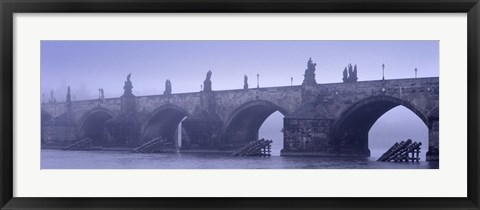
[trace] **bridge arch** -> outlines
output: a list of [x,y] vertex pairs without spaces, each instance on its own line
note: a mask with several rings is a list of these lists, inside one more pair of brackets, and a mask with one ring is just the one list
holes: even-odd
[[105,108],[98,107],[89,111],[85,114],[83,116],[80,120],[79,127],[80,134],[80,138],[87,137],[93,139],[93,145],[98,146],[106,146],[105,129],[105,122],[113,118],[115,115],[113,112]]
[[41,109],[41,127],[42,125],[41,134],[41,140],[42,146],[45,142],[45,131],[44,127],[48,124],[47,123],[53,119],[53,116],[48,112],[43,109]]
[[369,156],[370,152],[368,146],[368,133],[371,128],[380,117],[390,110],[398,106],[403,106],[410,110],[424,122],[428,127],[428,115],[422,111],[422,108],[414,106],[411,102],[390,96],[380,95],[382,96],[375,96],[369,97],[358,102],[346,109],[334,123],[333,131],[334,141],[334,147],[341,154],[359,154]]
[[176,105],[172,104],[167,104],[157,108],[152,112],[143,126],[142,139],[143,142],[146,142],[152,139],[160,136],[166,138],[177,146],[179,145],[176,141],[175,132],[177,129],[179,124],[184,118],[188,116],[188,112],[182,108]]
[[262,100],[258,100],[245,103],[241,105],[232,112],[227,119],[225,125],[223,129],[223,135],[222,140],[223,144],[234,146],[242,145],[251,141],[255,139],[259,138],[258,133],[261,126],[268,117],[275,112],[278,111],[284,116],[288,113],[283,108],[271,102]]
[[439,108],[438,106],[434,108],[430,110],[430,111],[428,115],[428,119],[431,120],[435,119],[435,117],[438,121],[439,115]]
[[53,120],[53,115],[43,109],[41,109],[41,120],[42,124],[47,122],[51,120],[52,118]]

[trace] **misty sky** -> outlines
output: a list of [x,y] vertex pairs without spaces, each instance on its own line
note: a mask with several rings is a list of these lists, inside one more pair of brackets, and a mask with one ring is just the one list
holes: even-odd
[[414,78],[414,68],[418,68],[418,77],[438,76],[438,41],[41,41],[41,69],[42,91],[47,101],[50,90],[54,90],[57,100],[65,101],[66,86],[71,85],[72,93],[78,100],[98,98],[98,88],[104,88],[105,97],[119,97],[123,92],[123,83],[128,73],[132,73],[133,90],[135,95],[151,95],[163,93],[165,79],[171,79],[173,93],[199,91],[207,71],[212,70],[213,90],[243,89],[243,74],[248,75],[250,87],[256,86],[256,75],[260,73],[260,86],[265,87],[290,85],[290,77],[294,78],[293,85],[301,84],[307,61],[310,56],[317,65],[316,78],[318,83],[326,83],[341,82],[343,69],[350,63],[357,64],[359,81],[381,79],[382,75],[381,63],[386,63],[385,78]]
[[[382,79],[382,63],[385,64],[385,79],[413,78],[415,74],[414,69],[418,67],[418,77],[428,77],[439,76],[439,41],[434,41],[41,41],[41,91],[46,102],[52,89],[58,102],[65,100],[67,85],[71,86],[72,95],[77,100],[98,98],[98,89],[103,87],[106,98],[119,97],[123,92],[123,85],[127,74],[132,73],[133,92],[136,96],[163,94],[165,79],[171,79],[173,93],[198,92],[208,70],[212,71],[212,90],[239,89],[243,88],[243,74],[249,77],[249,87],[256,87],[256,75],[260,73],[260,87],[290,86],[290,78],[293,77],[293,85],[301,85],[307,61],[310,57],[317,64],[316,77],[317,83],[333,83],[342,82],[342,70],[350,63],[357,64],[359,81]],[[426,127],[420,119],[407,109],[400,107],[392,110],[379,119],[370,132],[370,147],[384,147],[406,138],[400,135],[391,141],[381,140],[403,129],[410,131],[412,138],[425,139]],[[278,138],[282,126],[280,113],[275,113],[263,124],[260,135]],[[426,151],[427,146],[423,146],[423,155]],[[399,133],[405,135],[406,130]],[[400,130],[399,125],[404,126]]]

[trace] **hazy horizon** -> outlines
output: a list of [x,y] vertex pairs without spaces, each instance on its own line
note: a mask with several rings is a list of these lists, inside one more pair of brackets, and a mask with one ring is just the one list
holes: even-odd
[[301,85],[307,61],[310,57],[317,65],[316,76],[317,84],[342,82],[342,70],[349,64],[357,64],[359,81],[378,80],[382,79],[382,64],[385,64],[385,79],[414,78],[414,68],[418,68],[418,77],[438,77],[438,41],[41,41],[41,93],[45,95],[46,102],[52,89],[58,102],[65,100],[67,86],[71,87],[72,96],[77,100],[94,99],[98,98],[98,89],[103,87],[106,99],[120,97],[123,92],[123,83],[128,73],[132,73],[133,91],[136,96],[163,94],[165,80],[170,79],[172,83],[172,93],[199,92],[207,71],[212,70],[212,90],[243,89],[243,76],[247,74],[250,87],[256,87],[256,75],[260,74],[260,87],[290,86],[292,76],[294,85]]

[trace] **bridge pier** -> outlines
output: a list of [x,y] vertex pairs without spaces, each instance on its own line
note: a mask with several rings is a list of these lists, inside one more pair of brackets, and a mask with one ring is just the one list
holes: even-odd
[[298,109],[292,113],[288,114],[284,119],[284,147],[281,152],[281,156],[337,156],[340,154],[332,137],[331,132],[334,122],[333,116],[327,111],[323,105],[318,105],[317,101],[311,100],[313,101],[306,102]]
[[182,136],[181,151],[188,151],[211,150],[217,150],[221,148],[220,141],[222,121],[217,116],[209,113],[205,111],[203,111],[186,118],[182,123],[183,131],[182,133],[187,135],[186,136]]
[[366,157],[370,157],[370,152],[368,148],[368,144],[363,144],[362,142],[367,140],[368,135],[357,136],[358,145],[345,145],[341,144],[341,140],[333,137],[332,134],[333,119],[300,119],[284,118],[284,147],[281,152],[281,156],[343,156]]
[[130,77],[131,75],[129,74],[123,88],[124,88],[124,92],[120,99],[120,111],[121,113],[117,116],[107,121],[106,120],[107,140],[107,146],[120,147],[135,147],[141,145],[141,124],[138,115],[137,109],[136,98],[132,92],[133,86]]
[[302,119],[285,117],[284,122],[284,147],[281,152],[281,156],[334,156],[335,154],[331,140],[328,136],[328,132],[331,122],[330,120],[312,119]]
[[439,161],[439,122],[438,118],[433,117],[429,119],[429,123],[428,127],[429,131],[429,145],[428,150],[426,154],[426,160],[429,161]]
[[141,145],[140,138],[141,140],[141,126],[137,119],[135,115],[130,115],[122,114],[122,115],[107,121],[105,127],[107,131],[107,140],[104,146],[115,147],[135,147]]
[[66,146],[71,144],[75,142],[78,138],[78,134],[77,127],[74,121],[73,122],[73,117],[70,113],[66,112],[58,117],[47,122],[42,125],[43,144],[42,146],[46,145],[53,146]]

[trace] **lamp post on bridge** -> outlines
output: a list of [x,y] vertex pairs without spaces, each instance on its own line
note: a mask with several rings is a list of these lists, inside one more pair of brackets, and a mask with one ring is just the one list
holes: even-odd
[[415,78],[417,78],[417,68],[415,68]]
[[384,80],[384,72],[385,64],[382,64],[382,80]]

